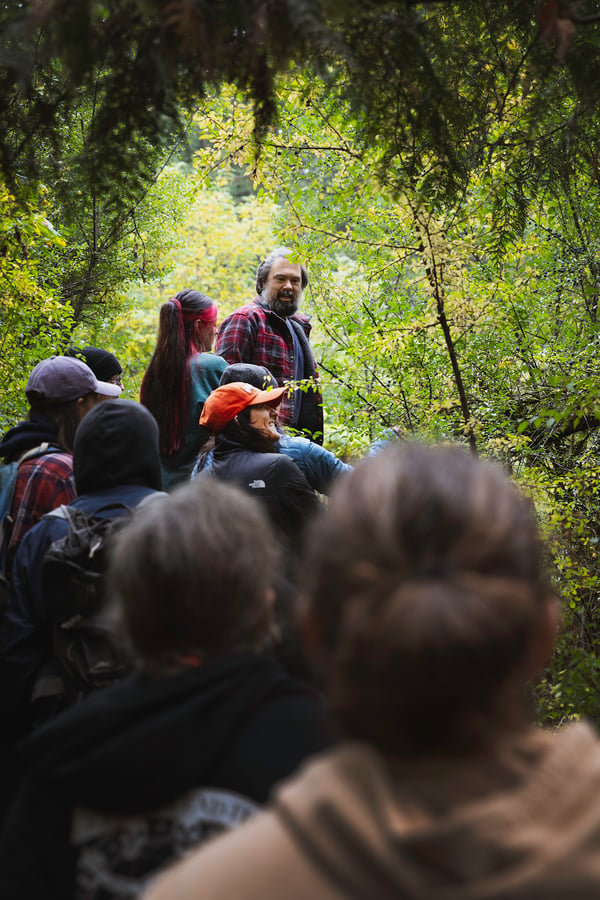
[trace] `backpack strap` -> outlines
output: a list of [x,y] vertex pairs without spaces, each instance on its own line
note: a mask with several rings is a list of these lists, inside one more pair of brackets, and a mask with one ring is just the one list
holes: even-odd
[[[161,491],[156,491],[144,497],[136,506],[131,507],[121,501],[115,501],[100,507],[92,513],[86,514],[93,518],[99,517],[101,513],[118,509],[122,509],[131,514],[147,505],[152,501],[161,498],[167,497],[168,493]],[[52,517],[64,519],[71,525],[73,520],[72,517],[72,511],[70,505],[62,504],[46,514],[44,518]]]
[[70,505],[63,504],[45,514],[44,518],[52,517],[66,519],[71,525],[73,518],[73,509],[75,509],[92,519],[99,517],[101,513],[117,509],[122,509],[129,513],[133,512],[132,508],[120,501],[116,501],[100,507],[92,512],[86,513],[78,507],[72,509]]
[[53,446],[48,442],[44,442],[24,452],[17,460],[4,465],[10,470],[8,476],[3,480],[2,489],[2,498],[0,510],[0,606],[4,603],[8,589],[8,581],[6,573],[7,565],[8,546],[13,526],[13,519],[11,514],[17,482],[19,468],[23,462],[49,452],[62,452],[60,448]]
[[26,451],[17,459],[17,467],[27,460],[49,453],[62,453],[67,452],[62,448],[47,442],[42,442],[41,444]]
[[[9,471],[9,475],[3,479],[2,486],[2,511],[1,516],[3,529],[6,530],[6,520],[10,520],[10,515],[15,492],[19,468],[21,464],[28,460],[48,453],[63,452],[61,449],[52,445],[47,442],[43,443],[26,451],[15,461],[3,465],[2,468]],[[10,527],[10,521],[7,523]]]
[[51,517],[65,519],[70,521],[68,512],[67,507],[64,503],[45,514],[44,518],[48,518]]
[[26,451],[18,458],[17,462],[17,466],[19,466],[25,461],[38,455],[42,455],[47,452],[50,447],[50,443],[46,442],[41,443],[41,444]]
[[170,495],[164,491],[155,491],[145,496],[134,508],[134,512],[145,507],[156,500],[168,497]]

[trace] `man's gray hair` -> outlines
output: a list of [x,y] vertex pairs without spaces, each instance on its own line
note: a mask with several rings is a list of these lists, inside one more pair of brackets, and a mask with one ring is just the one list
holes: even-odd
[[[281,258],[288,259],[294,252],[288,248],[280,247],[272,251],[258,266],[256,278],[256,290],[258,295],[261,295],[268,277],[271,267],[276,260]],[[301,286],[304,291],[309,281],[307,269],[300,263],[301,273]]]

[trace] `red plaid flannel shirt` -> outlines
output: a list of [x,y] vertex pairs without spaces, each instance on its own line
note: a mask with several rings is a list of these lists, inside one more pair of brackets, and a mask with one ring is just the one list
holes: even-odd
[[27,532],[48,512],[61,505],[70,503],[76,496],[76,492],[73,474],[72,454],[65,452],[51,452],[24,461],[19,467],[11,511],[14,522],[7,554],[7,563],[9,568],[19,543]]
[[[281,386],[295,379],[293,342],[285,321],[275,314],[258,295],[253,301],[236,310],[224,320],[219,329],[215,347],[215,352],[224,358],[228,364],[241,363],[249,363],[267,367]],[[293,394],[284,394],[280,410],[280,418],[283,423],[292,424],[294,419],[293,412]],[[308,340],[311,328],[308,317],[296,313],[292,318],[300,324]],[[316,364],[311,354],[311,359],[305,361],[306,369],[310,368],[305,377],[318,378]]]

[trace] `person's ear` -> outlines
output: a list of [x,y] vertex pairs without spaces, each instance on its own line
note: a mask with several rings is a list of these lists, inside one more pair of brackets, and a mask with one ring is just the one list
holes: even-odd
[[194,321],[192,329],[192,342],[201,353],[204,350],[205,344],[202,332],[202,322],[198,319]]
[[77,410],[79,421],[100,401],[100,395],[93,392],[84,396],[77,398]]

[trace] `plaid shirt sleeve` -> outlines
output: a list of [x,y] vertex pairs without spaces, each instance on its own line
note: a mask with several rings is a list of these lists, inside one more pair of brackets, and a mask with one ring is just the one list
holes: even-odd
[[[243,362],[267,367],[281,386],[294,381],[295,371],[293,341],[286,324],[275,316],[269,316],[268,310],[257,299],[233,312],[222,324],[216,342],[215,352],[224,357],[229,364]],[[304,333],[303,348],[305,355],[305,372],[317,379],[316,366],[309,341],[310,324],[304,316],[298,316],[296,320]],[[283,424],[293,424],[295,420],[294,415],[294,392],[283,396],[279,414],[280,420]],[[322,431],[322,419],[311,426],[310,431]],[[316,402],[321,403],[320,394],[315,390]]]
[[256,336],[255,324],[243,310],[237,310],[225,319],[219,329],[215,347],[215,353],[224,358],[229,365],[245,362],[254,362],[254,356]]
[[14,520],[8,551],[8,562],[11,562],[17,547],[25,534],[48,512],[63,504],[67,504],[76,497],[76,492],[73,474],[72,455],[65,452],[42,455],[23,462],[19,468],[11,512]]
[[224,320],[218,335],[215,352],[224,357],[229,364],[240,362],[250,363],[268,368],[281,386],[294,379],[294,368],[292,339],[284,323],[281,331],[276,330],[260,305],[252,303],[237,310]]

